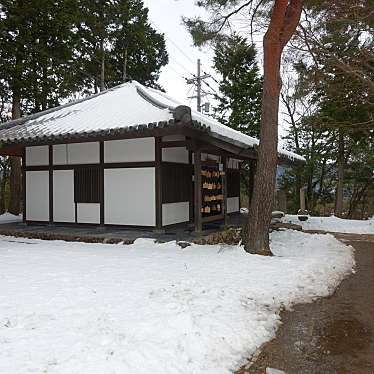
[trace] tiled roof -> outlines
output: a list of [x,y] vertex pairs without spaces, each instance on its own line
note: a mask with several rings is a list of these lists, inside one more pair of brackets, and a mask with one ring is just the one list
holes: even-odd
[[[145,87],[137,82],[132,81],[107,90],[95,95],[42,112],[11,121],[0,126],[0,141],[5,143],[26,142],[52,137],[62,137],[74,135],[85,135],[104,132],[113,132],[156,127],[168,123],[174,119],[173,110],[182,104],[160,91]],[[191,111],[193,123],[207,128],[210,135],[236,144],[245,149],[258,145],[258,140],[224,125],[215,120],[196,111]],[[296,154],[279,148],[280,155],[289,159],[304,161],[304,158]]]

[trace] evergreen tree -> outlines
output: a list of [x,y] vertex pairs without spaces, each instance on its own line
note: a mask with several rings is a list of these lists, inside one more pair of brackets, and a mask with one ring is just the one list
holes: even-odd
[[[325,25],[320,41],[327,53],[318,55],[319,66],[318,70],[315,66],[310,67],[304,79],[312,78],[314,83],[315,99],[318,103],[317,120],[323,128],[333,130],[335,135],[336,185],[335,214],[340,217],[344,214],[343,198],[345,178],[345,170],[350,159],[352,146],[363,138],[374,136],[370,129],[374,129],[374,117],[371,103],[374,93],[370,91],[369,87],[363,84],[361,79],[349,75],[336,64],[337,59],[342,63],[350,65],[361,51],[363,38],[365,38],[365,34],[339,21],[332,20]],[[374,77],[373,71],[369,68],[365,73],[367,77]]]
[[[6,0],[2,2],[2,15],[0,39],[0,63],[1,79],[8,82],[14,100],[18,101],[22,100],[24,106],[19,109],[29,112],[39,111],[58,104],[60,100],[71,95],[82,87],[83,83],[82,76],[76,73],[75,53],[77,41],[77,37],[73,27],[76,19],[76,2],[72,0],[55,1],[49,0],[14,1]],[[21,104],[14,103],[16,107]]]
[[[17,118],[24,114],[40,111],[58,105],[63,100],[83,91],[88,93],[118,84],[127,78],[135,79],[146,84],[155,85],[161,69],[168,61],[164,37],[156,32],[150,25],[148,18],[148,11],[141,0],[4,0],[0,5],[0,90],[5,86],[7,91],[7,105],[12,104],[12,118]],[[9,209],[13,214],[18,214],[20,210],[21,182],[21,166],[19,158],[11,157],[10,187],[11,191]]]
[[144,7],[143,0],[114,0],[110,2],[102,0],[80,0],[80,11],[83,16],[78,27],[82,42],[81,54],[83,62],[83,68],[91,77],[91,84],[96,91],[105,87],[111,87],[127,80],[134,79],[144,84],[155,86],[159,76],[161,68],[168,63],[168,58],[164,36],[158,33],[150,24],[148,17],[148,9]]
[[[0,78],[10,89],[12,100],[12,119],[19,118],[22,112],[38,111],[58,104],[59,99],[69,96],[73,90],[78,88],[80,82],[70,78],[75,76],[72,69],[74,48],[73,18],[75,14],[75,0],[4,0],[1,5],[0,16]],[[11,156],[10,193],[9,212],[18,215],[20,211],[21,189],[21,163],[19,158]]]
[[215,48],[214,67],[222,76],[219,86],[220,96],[218,94],[219,104],[215,111],[215,117],[223,123],[250,136],[259,137],[261,111],[262,81],[256,59],[256,50],[254,45],[248,45],[246,39],[234,34],[233,36],[218,43]]
[[[364,73],[365,80],[359,75],[352,75],[351,70],[341,69],[342,65],[347,66],[355,66],[357,56],[368,53],[371,37],[365,29],[333,17],[324,23],[316,26],[314,38],[309,45],[311,56],[307,55],[297,67],[301,87],[293,94],[296,100],[308,98],[302,107],[309,107],[308,114],[295,126],[292,120],[289,136],[292,145],[291,149],[303,154],[307,160],[306,168],[296,177],[308,186],[308,209],[313,213],[319,214],[332,213],[331,207],[335,201],[335,214],[339,216],[345,215],[362,217],[367,213],[369,208],[365,202],[366,198],[374,192],[373,175],[369,170],[374,170],[373,155],[374,131],[374,118],[372,108],[373,92],[367,82],[373,81],[374,75],[370,65],[361,64],[359,71]],[[286,177],[288,188],[292,183],[292,172]],[[309,65],[310,57],[313,57],[313,63]],[[362,207],[359,215],[358,206]]]

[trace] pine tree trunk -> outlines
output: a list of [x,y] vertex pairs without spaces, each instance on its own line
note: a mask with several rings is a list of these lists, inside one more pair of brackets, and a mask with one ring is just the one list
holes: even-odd
[[263,100],[261,122],[260,141],[254,187],[249,216],[249,228],[248,233],[249,237],[244,249],[248,252],[266,255],[271,255],[269,244],[269,231],[271,220],[271,212],[273,207],[275,187],[277,160],[278,128],[278,111],[279,107],[280,83],[279,65],[280,61],[280,46],[274,46],[274,44],[264,39],[264,66],[265,70],[263,92]]
[[280,68],[281,58],[283,49],[295,31],[300,19],[303,0],[275,0],[269,27],[264,37],[264,77],[261,120],[260,141],[254,187],[249,216],[249,227],[247,237],[244,243],[244,247],[247,252],[265,255],[272,255],[269,244],[269,232],[275,191],[277,160],[278,132],[278,120],[279,100],[281,87]]
[[335,208],[335,215],[338,217],[342,217],[343,213],[343,191],[344,179],[345,157],[344,136],[342,130],[339,130],[338,139],[338,147],[337,170],[337,185],[336,189]]
[[123,55],[123,75],[122,80],[124,84],[127,80],[127,73],[128,55],[128,49],[127,46],[124,50]]
[[[20,157],[11,156],[10,159],[10,198],[8,210],[11,214],[18,215],[20,214],[20,205],[22,188],[21,171],[21,161]],[[20,95],[15,89],[13,93],[12,108],[12,119],[16,119],[20,117]]]
[[105,57],[104,42],[103,37],[100,42],[100,52],[101,58],[100,77],[100,91],[104,91],[105,89]]

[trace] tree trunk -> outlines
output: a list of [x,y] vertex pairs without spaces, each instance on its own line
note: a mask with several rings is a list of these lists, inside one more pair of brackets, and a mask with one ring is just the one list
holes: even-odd
[[338,217],[342,217],[343,213],[343,191],[344,177],[345,157],[344,136],[342,130],[339,130],[338,139],[338,147],[337,170],[337,185],[336,189],[335,208],[335,215]]
[[281,58],[283,49],[295,31],[300,19],[303,0],[275,0],[269,27],[264,37],[264,81],[263,88],[260,142],[258,153],[257,171],[255,177],[254,189],[249,216],[249,229],[244,245],[246,252],[268,255],[272,255],[269,245],[269,231],[271,220],[271,215],[274,199],[276,176],[278,136],[278,120],[279,100],[281,87],[280,68]]
[[123,75],[122,80],[124,84],[127,80],[127,73],[128,55],[128,49],[127,46],[124,50],[123,57]]
[[100,91],[104,91],[105,89],[105,56],[104,43],[104,39],[102,38],[100,42],[100,50],[101,60],[100,79]]
[[[18,215],[20,214],[21,188],[22,184],[21,175],[21,161],[20,157],[11,156],[10,159],[10,198],[8,210],[11,214]],[[12,108],[12,119],[16,119],[20,117],[20,96],[16,89],[13,91]]]
[[263,99],[259,150],[257,166],[257,171],[255,177],[254,187],[249,216],[249,237],[245,247],[246,252],[268,255],[271,254],[269,246],[269,235],[268,235],[271,219],[271,212],[273,207],[277,161],[278,127],[278,114],[280,87],[279,64],[280,60],[277,61],[278,67],[273,66],[274,57],[269,58],[269,54],[278,53],[272,44],[264,42],[264,56],[265,60],[264,64],[265,72],[264,76]]

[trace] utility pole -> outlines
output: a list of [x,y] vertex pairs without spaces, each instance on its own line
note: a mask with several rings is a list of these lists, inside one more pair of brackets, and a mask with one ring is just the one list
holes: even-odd
[[202,86],[201,88],[202,82],[206,79],[212,77],[208,74],[201,75],[201,61],[199,58],[197,61],[197,76],[193,78],[190,79],[186,79],[187,84],[192,84],[196,85],[197,92],[197,96],[193,96],[190,98],[197,98],[197,111],[200,112],[202,111],[201,108]]
[[199,58],[197,61],[197,111],[200,112],[201,112],[201,61]]

